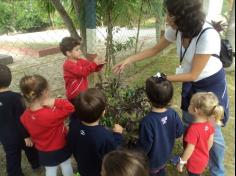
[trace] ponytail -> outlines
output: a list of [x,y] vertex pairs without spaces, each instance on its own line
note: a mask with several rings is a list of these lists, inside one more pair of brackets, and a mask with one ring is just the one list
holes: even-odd
[[223,106],[218,105],[214,106],[214,107],[212,111],[211,116],[214,117],[216,124],[221,125],[222,125],[222,121],[221,123],[222,118],[224,115],[224,108],[222,107]]
[[221,121],[223,116],[224,116],[224,109],[220,104],[219,106],[219,101],[217,97],[214,93],[210,92],[197,92],[199,93],[194,94],[191,99],[191,105],[192,103],[194,107],[200,109],[204,115],[208,117],[209,119],[213,117],[215,120],[216,124],[221,125],[222,125]]
[[24,98],[28,101],[26,102],[31,102],[35,100],[37,97],[37,96],[34,91],[32,91],[28,94],[23,94]]

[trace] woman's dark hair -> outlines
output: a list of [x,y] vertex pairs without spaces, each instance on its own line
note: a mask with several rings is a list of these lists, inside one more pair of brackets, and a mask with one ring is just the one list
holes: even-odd
[[123,150],[116,150],[106,154],[103,160],[102,169],[102,176],[149,176],[148,168],[147,159],[144,154],[133,151]]
[[202,10],[202,4],[201,0],[165,0],[165,5],[167,10],[170,17],[173,17],[175,25],[177,26],[177,30],[178,30],[183,33],[183,37],[186,38],[192,38],[198,35],[202,29],[202,27],[205,21],[205,15],[203,11]]
[[79,96],[74,99],[73,103],[75,107],[76,111],[75,112],[78,119],[87,123],[92,123],[97,121],[101,116],[105,109],[106,105],[106,99],[102,92],[99,90],[95,88],[91,88],[86,91],[79,94]]
[[5,88],[9,87],[12,79],[12,75],[10,70],[9,67],[8,67],[5,65],[0,64],[0,88]]
[[82,39],[78,40],[72,37],[67,37],[63,38],[59,45],[61,52],[66,56],[67,56],[66,53],[68,51],[72,51],[74,47],[75,47],[81,44],[81,40]]
[[43,76],[39,75],[34,74],[36,75],[24,76],[20,81],[20,88],[23,95],[29,103],[30,103],[36,99],[40,98],[42,95],[44,90],[48,89],[48,83],[46,79]]
[[164,108],[168,106],[173,96],[173,87],[172,83],[165,78],[163,77],[151,77],[146,80],[146,93],[148,98],[153,106],[157,108]]

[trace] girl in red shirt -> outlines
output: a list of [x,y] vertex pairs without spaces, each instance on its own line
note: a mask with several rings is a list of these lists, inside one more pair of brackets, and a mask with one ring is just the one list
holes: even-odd
[[39,160],[41,165],[45,166],[46,172],[46,176],[57,176],[57,167],[60,166],[62,170],[63,176],[72,176],[73,172],[70,159],[71,153],[66,145],[66,141],[67,129],[64,124],[64,120],[74,111],[73,105],[67,100],[50,98],[49,93],[49,88],[47,80],[43,77],[39,75],[35,75],[31,76],[26,76],[21,79],[20,83],[20,87],[23,94],[29,105],[28,109],[24,112],[20,119],[22,123],[29,133],[31,137],[33,142],[39,153]]
[[214,125],[221,123],[221,118],[223,117],[224,113],[223,107],[219,105],[218,99],[213,93],[209,92],[201,92],[193,95],[188,110],[191,115],[195,118],[195,122],[190,125],[186,132],[184,136],[184,145],[185,149],[183,154],[180,159],[180,161],[177,166],[178,171],[183,172],[183,167],[186,163],[186,166],[189,176],[198,176],[203,173],[208,164],[209,156],[209,151],[213,145],[214,129]]

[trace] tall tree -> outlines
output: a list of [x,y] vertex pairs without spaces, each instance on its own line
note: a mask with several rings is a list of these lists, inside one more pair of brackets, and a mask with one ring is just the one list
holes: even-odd
[[226,40],[227,38],[230,42],[231,43],[234,54],[233,63],[229,70],[235,70],[235,0],[233,2],[233,7],[232,7],[230,15],[228,28],[226,34]]
[[95,57],[96,57],[96,23],[96,0],[86,0],[85,3],[85,19],[86,33],[87,51],[88,57],[92,59]]
[[77,18],[78,18],[79,22],[80,30],[80,34],[82,38],[82,49],[84,54],[86,55],[87,53],[87,39],[85,19],[85,10],[84,5],[85,7],[85,1],[87,0],[72,0],[73,7]]
[[38,3],[38,4],[41,8],[42,9],[47,11],[48,17],[50,24],[52,27],[52,28],[56,27],[54,26],[53,17],[54,15],[56,10],[52,4],[49,0],[39,0]]
[[233,2],[233,7],[232,7],[230,15],[228,28],[226,33],[226,37],[230,42],[233,48],[233,52],[235,52],[235,0]]
[[132,26],[134,25],[137,18],[138,11],[138,7],[137,5],[139,0],[118,0],[120,1],[114,0],[108,0],[110,1],[104,0],[97,0],[97,13],[99,22],[101,22],[105,25],[107,26],[106,48],[106,59],[108,63],[108,71],[110,68],[111,64],[115,64],[114,48],[113,39],[113,30],[115,26]]
[[138,22],[138,26],[136,39],[135,50],[135,54],[137,53],[138,45],[139,37],[141,22],[143,14],[143,10],[144,6],[143,8],[145,0],[141,0],[140,11]]
[[61,3],[60,0],[50,0],[50,1],[58,12],[63,20],[69,31],[72,37],[73,37],[80,40],[81,38],[77,32],[76,28],[72,20],[67,12]]

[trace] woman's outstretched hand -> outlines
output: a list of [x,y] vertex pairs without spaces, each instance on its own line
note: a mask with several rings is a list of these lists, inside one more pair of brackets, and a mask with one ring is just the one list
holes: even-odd
[[128,59],[126,59],[122,61],[114,66],[112,70],[113,70],[113,72],[117,74],[122,73],[125,68],[130,64],[131,64],[130,60]]

